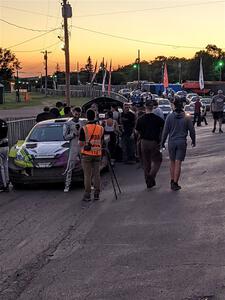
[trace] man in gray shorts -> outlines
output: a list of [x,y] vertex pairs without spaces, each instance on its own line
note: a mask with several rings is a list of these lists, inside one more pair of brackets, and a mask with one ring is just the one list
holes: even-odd
[[216,95],[212,98],[211,107],[211,111],[213,115],[214,122],[214,126],[212,132],[215,133],[216,129],[216,125],[218,120],[219,126],[219,133],[223,133],[222,129],[223,115],[225,99],[225,97],[222,90],[218,90],[217,95]]
[[192,121],[190,117],[186,116],[183,110],[183,102],[179,99],[175,99],[174,104],[175,108],[174,112],[169,115],[166,120],[162,137],[162,141],[161,144],[163,148],[169,134],[168,149],[170,158],[171,188],[172,190],[176,191],[182,188],[178,184],[181,172],[181,165],[184,160],[186,155],[187,143],[187,136],[189,131],[192,142],[192,146],[195,147],[196,142],[196,138],[195,131]]

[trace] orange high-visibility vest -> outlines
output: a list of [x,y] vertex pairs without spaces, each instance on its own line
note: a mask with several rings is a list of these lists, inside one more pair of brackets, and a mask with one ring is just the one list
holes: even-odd
[[84,145],[88,145],[89,141],[91,145],[91,149],[90,151],[84,150],[84,146],[81,149],[81,154],[93,156],[102,156],[102,138],[104,130],[102,126],[95,124],[88,124],[83,127],[85,135],[85,143]]

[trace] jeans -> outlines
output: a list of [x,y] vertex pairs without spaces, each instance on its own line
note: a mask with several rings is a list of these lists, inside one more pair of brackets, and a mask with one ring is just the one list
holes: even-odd
[[85,194],[89,194],[88,195],[91,193],[91,189],[92,179],[93,179],[95,193],[100,193],[100,167],[101,157],[97,156],[82,155],[82,166],[84,174],[84,178]]
[[194,126],[197,120],[197,126],[201,126],[201,113],[194,113],[194,117],[193,124]]
[[123,134],[121,140],[122,144],[123,156],[123,161],[131,161],[135,160],[135,147],[134,140],[133,136]]
[[8,162],[8,156],[9,148],[7,147],[0,147],[0,174],[1,176],[0,185],[3,185],[3,187],[7,187],[7,186],[9,182]]
[[141,152],[142,160],[145,176],[146,183],[148,183],[150,178],[156,179],[155,178],[158,172],[162,162],[162,155],[160,151],[160,147],[158,143],[156,141],[144,140],[142,138],[141,143]]

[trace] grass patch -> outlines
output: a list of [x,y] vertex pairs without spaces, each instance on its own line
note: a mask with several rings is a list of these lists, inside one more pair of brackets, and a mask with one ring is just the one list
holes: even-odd
[[[5,102],[2,104],[0,104],[0,110],[11,109],[17,109],[25,107],[31,107],[38,106],[42,107],[47,106],[51,106],[49,107],[55,106],[56,101],[64,101],[64,97],[60,96],[48,96],[46,97],[42,94],[33,92],[28,94],[31,96],[29,102],[25,102],[23,97],[21,95],[21,102],[16,102],[16,94],[14,93],[6,93],[5,96]],[[82,105],[91,99],[89,98],[78,97],[76,98],[71,98],[71,105],[78,106]]]

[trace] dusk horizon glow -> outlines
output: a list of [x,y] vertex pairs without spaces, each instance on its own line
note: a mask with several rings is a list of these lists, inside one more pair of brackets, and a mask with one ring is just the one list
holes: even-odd
[[[71,71],[76,71],[78,61],[80,67],[84,67],[87,59],[90,54],[94,65],[97,60],[99,65],[103,57],[109,62],[112,58],[114,68],[134,62],[137,56],[137,50],[141,49],[141,60],[149,61],[160,55],[192,58],[197,51],[204,48],[209,44],[214,44],[221,48],[225,48],[225,36],[224,32],[225,24],[225,1],[197,1],[199,2],[181,0],[141,1],[131,1],[127,0],[119,1],[72,1],[70,3],[73,9],[73,17],[69,20],[70,34],[70,51]],[[57,0],[26,1],[22,0],[7,1],[1,0],[0,5],[0,29],[0,47],[9,48],[14,52],[22,64],[21,77],[34,76],[39,76],[44,73],[43,55],[40,51],[49,50],[49,75],[54,72],[58,63],[61,70],[64,70],[64,53],[61,49],[62,43],[58,37],[63,37],[61,10],[61,1]],[[56,28],[59,29],[47,33],[47,32]]]

